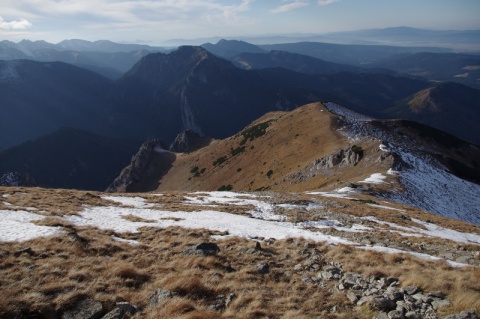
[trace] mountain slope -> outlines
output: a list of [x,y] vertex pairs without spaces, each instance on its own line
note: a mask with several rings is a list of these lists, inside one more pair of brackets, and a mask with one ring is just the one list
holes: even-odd
[[[347,106],[356,106],[359,111],[375,115],[381,114],[384,109],[394,106],[397,101],[428,87],[428,82],[374,73],[351,74],[346,72],[326,75],[304,74],[283,69],[241,70],[235,67],[229,62],[213,55],[200,47],[181,47],[176,51],[166,54],[153,54],[144,58],[119,80],[115,82],[110,98],[116,114],[112,119],[115,126],[122,127],[126,134],[133,134],[145,139],[155,137],[170,143],[179,132],[186,130],[192,130],[203,135],[220,138],[233,134],[255,119],[270,111],[279,110],[290,110],[305,103],[324,100],[334,100]],[[143,123],[139,128],[135,123]]]
[[[306,89],[300,88],[291,89],[291,84],[283,80],[271,81],[271,76],[240,70],[227,61],[219,58],[199,47],[182,47],[168,55],[159,53],[147,56],[116,82],[110,97],[118,117],[112,119],[116,126],[122,127],[125,133],[144,138],[157,137],[169,144],[181,131],[191,130],[204,135],[215,137],[225,137],[237,131],[249,122],[269,111],[286,108],[290,109],[311,99]],[[137,123],[142,123],[140,128]],[[133,108],[137,111],[132,113]]]
[[480,118],[480,90],[475,89],[451,82],[438,85],[421,91],[407,99],[408,107],[394,108],[385,112],[388,116],[412,120],[441,129],[449,127],[448,132],[469,141],[480,144],[480,137],[478,134],[478,125]]
[[45,187],[62,188],[71,188],[93,190],[104,190],[113,180],[118,173],[128,162],[140,144],[134,141],[104,138],[81,130],[69,128],[62,128],[56,132],[2,151],[0,153],[0,176],[8,172],[14,172],[27,173],[33,177],[38,185]]
[[108,112],[105,108],[105,93],[111,85],[111,81],[95,73],[62,62],[37,62],[25,60],[0,61],[0,149],[2,149],[45,134],[66,126],[75,127],[99,133],[106,128]]
[[[152,183],[142,185],[136,183],[136,191],[199,190],[237,190],[248,191],[261,190],[284,191],[332,191],[342,197],[351,192],[359,191],[402,202],[443,215],[476,223],[480,223],[476,208],[480,201],[480,149],[445,133],[408,121],[391,121],[359,120],[349,117],[340,117],[331,113],[322,104],[311,104],[289,112],[270,113],[256,121],[239,133],[225,140],[215,141],[200,150],[189,153],[162,153],[176,159],[157,177],[157,187],[151,187]],[[420,197],[412,189],[421,188],[422,178],[412,179],[412,169],[419,169],[424,172],[424,180],[430,180],[432,184],[427,189],[443,189],[449,195],[433,200],[438,195],[425,193]],[[330,110],[338,112],[338,107],[329,103]],[[448,179],[452,180],[450,186],[443,186]],[[421,158],[423,166],[415,167]],[[155,180],[155,176],[150,175],[148,180]],[[433,201],[439,205],[430,205]],[[386,174],[394,171],[399,173]]]

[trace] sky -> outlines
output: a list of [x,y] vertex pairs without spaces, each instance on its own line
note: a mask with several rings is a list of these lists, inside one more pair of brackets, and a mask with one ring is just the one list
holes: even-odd
[[193,39],[215,37],[229,37],[295,34],[322,34],[331,32],[403,26],[440,30],[463,30],[480,29],[480,0],[224,0],[26,0],[0,0],[0,40],[8,40],[17,42],[23,39],[40,40],[57,43],[65,39],[83,39],[91,41],[105,39],[120,42],[158,44],[170,39]]

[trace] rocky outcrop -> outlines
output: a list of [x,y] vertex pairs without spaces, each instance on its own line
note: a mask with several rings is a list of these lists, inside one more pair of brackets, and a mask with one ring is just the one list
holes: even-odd
[[169,150],[173,152],[184,152],[182,153],[191,152],[197,150],[206,146],[213,140],[207,137],[203,137],[191,130],[187,130],[182,132],[175,138],[174,142],[170,146]]
[[355,145],[346,149],[342,149],[323,158],[317,160],[310,164],[309,167],[310,171],[319,171],[331,168],[335,166],[353,166],[357,164],[362,159],[363,155],[363,149],[360,147]]
[[0,176],[0,186],[12,186],[31,187],[38,186],[34,178],[30,175],[26,173],[12,172],[8,172]]
[[136,155],[133,156],[131,163],[127,166],[107,189],[106,192],[150,191],[155,189],[161,176],[167,172],[175,158],[174,154],[166,150],[162,142],[158,140],[153,140],[143,143]]
[[286,178],[292,180],[292,182],[297,183],[305,181],[309,179],[318,174],[326,173],[329,170],[335,167],[345,167],[354,166],[358,164],[362,159],[364,155],[364,150],[359,146],[354,145],[345,149],[341,149],[322,158],[316,160],[312,162],[306,166],[299,172],[290,175]]

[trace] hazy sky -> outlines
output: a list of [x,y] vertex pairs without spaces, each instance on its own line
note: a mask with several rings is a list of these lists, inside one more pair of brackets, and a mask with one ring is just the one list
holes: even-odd
[[480,0],[224,0],[27,0],[0,0],[0,40],[18,41],[22,39],[43,40],[55,43],[65,39],[81,39],[92,40],[107,39],[120,42],[142,42],[152,44],[158,44],[167,39],[189,39],[219,36],[224,37],[302,33],[319,33],[399,26],[407,26],[432,29],[480,29]]

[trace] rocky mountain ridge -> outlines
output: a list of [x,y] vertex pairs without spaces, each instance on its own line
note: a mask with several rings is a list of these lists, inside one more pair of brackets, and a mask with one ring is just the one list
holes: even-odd
[[319,104],[306,105],[290,112],[280,112],[268,114],[230,138],[213,142],[209,145],[189,153],[166,152],[162,154],[176,159],[162,167],[162,176],[147,175],[143,177],[156,182],[157,188],[137,183],[137,191],[199,190],[234,190],[251,191],[255,190],[296,191],[332,191],[340,196],[364,192],[379,198],[386,198],[411,205],[434,213],[475,223],[480,223],[476,208],[480,203],[479,168],[480,150],[477,146],[431,128],[407,121],[386,121],[358,119],[349,115],[338,116],[334,113],[348,114],[341,106],[331,103],[326,106]]

